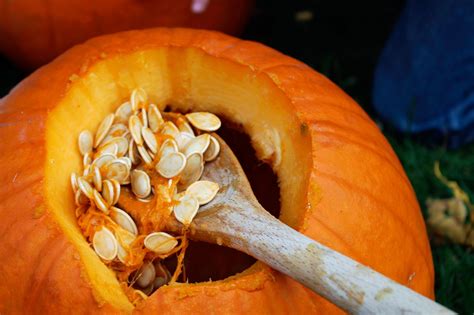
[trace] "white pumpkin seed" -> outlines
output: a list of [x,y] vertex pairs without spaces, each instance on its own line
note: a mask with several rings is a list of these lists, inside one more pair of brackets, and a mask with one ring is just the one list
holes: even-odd
[[176,176],[180,174],[186,166],[186,157],[182,153],[178,152],[174,152],[166,155],[162,157],[155,167],[158,173],[162,176],[166,178],[171,178]]
[[91,153],[93,148],[93,137],[92,133],[88,130],[84,130],[79,134],[78,141],[79,150],[81,154],[81,155],[85,155],[87,153]]
[[133,112],[132,108],[131,103],[127,101],[128,102],[126,102],[119,106],[115,112],[115,121],[118,123],[128,123],[129,118],[132,114]]
[[102,178],[100,170],[98,167],[95,166],[91,169],[93,169],[93,182],[96,189],[100,192],[101,192],[102,188]]
[[81,191],[83,190],[78,189],[75,194],[75,202],[77,206],[87,205],[89,204],[89,200],[86,195]]
[[114,222],[115,222],[124,229],[128,231],[134,235],[138,235],[138,229],[135,223],[129,214],[123,210],[119,208],[115,207],[111,207],[110,210],[110,216]]
[[144,263],[137,272],[138,276],[139,275],[136,281],[136,284],[142,288],[145,288],[149,286],[154,280],[156,276],[155,269],[152,263],[148,261],[149,262],[144,262]]
[[207,149],[204,153],[203,155],[204,161],[209,162],[214,160],[219,155],[220,151],[220,144],[216,138],[212,136],[211,135],[210,142],[210,143]]
[[179,203],[174,206],[173,210],[175,218],[180,222],[186,226],[190,224],[197,213],[199,208],[199,204],[196,198],[190,195],[185,194],[178,199]]
[[140,114],[139,119],[140,117],[141,122],[143,127],[148,127],[148,123],[147,112],[145,108],[142,108]]
[[132,109],[134,112],[141,108],[147,101],[148,97],[146,91],[142,88],[137,88],[132,91],[130,101]]
[[132,167],[132,162],[129,157],[121,157],[117,159],[121,161],[122,161],[127,164],[128,168],[131,169]]
[[153,232],[147,236],[144,240],[144,244],[146,248],[156,253],[161,255],[166,254],[170,252],[177,246],[178,242],[175,238],[167,233],[163,232]]
[[103,198],[109,207],[115,204],[114,201],[115,196],[114,195],[114,186],[111,180],[104,180],[102,183],[102,194]]
[[184,132],[180,132],[175,138],[176,142],[178,146],[179,151],[184,152],[185,149],[190,142],[190,141],[194,139],[194,136],[193,136],[188,133]]
[[117,150],[115,154],[116,156],[121,157],[125,155],[127,153],[129,146],[128,140],[124,137],[122,136],[117,136],[119,137],[115,137],[111,138],[107,141],[104,140],[104,144],[100,147],[98,149],[99,152],[103,146],[109,146],[113,144],[117,145]]
[[79,177],[78,180],[77,179],[79,189],[88,197],[86,198],[92,199],[93,197],[93,189],[89,182],[83,177]]
[[162,126],[160,133],[164,135],[169,135],[173,137],[174,138],[179,134],[179,130],[173,122],[169,121],[163,123]]
[[205,112],[194,112],[185,115],[189,122],[196,128],[205,131],[215,131],[221,127],[221,122],[219,118],[215,115],[211,113]]
[[178,147],[176,141],[172,139],[166,139],[162,144],[159,151],[158,156],[161,158],[171,153],[178,152]]
[[139,170],[133,170],[131,174],[131,183],[132,191],[137,197],[141,198],[145,198],[149,195],[151,191],[151,187],[150,178],[146,172]]
[[152,158],[146,149],[146,148],[141,145],[138,145],[137,148],[138,151],[140,156],[145,163],[145,164],[149,164],[153,161]]
[[148,121],[150,129],[154,132],[158,132],[161,126],[164,122],[164,121],[159,110],[156,105],[152,104],[150,104],[148,108]]
[[158,146],[157,141],[155,135],[151,129],[146,127],[143,127],[141,131],[142,132],[142,136],[146,144],[151,151],[156,154],[158,150]]
[[77,174],[73,172],[71,175],[70,179],[71,183],[71,187],[72,187],[74,193],[76,193],[78,189],[77,178]]
[[94,144],[94,148],[97,148],[108,133],[111,127],[114,120],[115,115],[112,113],[108,115],[104,118],[104,119],[99,126],[97,130]]
[[109,179],[113,179],[117,180],[121,184],[126,182],[130,173],[130,170],[127,163],[121,160],[117,159],[116,159],[106,165],[105,172],[105,177]]
[[219,189],[219,185],[217,183],[209,181],[197,181],[192,184],[186,189],[186,194],[195,197],[199,204],[199,205],[203,205],[211,201],[216,195]]
[[102,195],[95,189],[93,189],[93,199],[94,203],[98,209],[104,212],[104,213],[108,213],[109,212],[107,203],[106,202],[102,197]]
[[102,227],[102,229],[98,231],[94,234],[93,241],[93,247],[97,255],[101,258],[107,261],[110,261],[116,258],[118,248],[118,244],[116,239],[112,232],[108,229],[106,227]]
[[179,185],[184,189],[196,181],[200,179],[204,169],[203,157],[201,153],[195,152],[188,156],[186,166],[181,174]]
[[97,148],[97,151],[96,156],[100,156],[104,154],[113,154],[111,155],[117,156],[118,150],[118,146],[116,143],[110,142],[109,143],[105,143]]
[[129,145],[128,156],[132,163],[133,164],[135,165],[139,163],[139,156],[138,154],[137,147],[133,139],[131,139],[129,143]]
[[117,203],[119,200],[120,195],[121,191],[121,187],[119,182],[117,180],[113,179],[109,180],[112,182],[114,189],[114,196],[112,205]]
[[[127,126],[123,123],[116,123],[112,125],[107,136],[112,138],[119,137],[126,135],[129,131]],[[125,121],[127,124],[128,122],[129,116]],[[106,141],[104,138],[104,142]],[[131,111],[130,114],[131,116]]]
[[91,153],[86,153],[83,157],[83,167],[85,168],[90,165],[91,165],[92,161]]
[[177,126],[180,132],[182,133],[186,133],[193,137],[195,137],[195,134],[190,124],[187,122],[183,120],[180,120],[177,124]]
[[198,152],[202,154],[206,151],[209,146],[211,136],[208,134],[202,134],[192,139],[188,142],[186,147],[184,149],[184,153],[187,157],[188,156],[193,153]]
[[129,120],[129,127],[131,134],[132,137],[136,144],[141,145],[143,144],[143,140],[141,134],[142,124],[138,116],[134,115],[132,115]]
[[109,163],[116,159],[116,156],[110,153],[106,153],[102,155],[101,155],[95,159],[92,163],[92,166],[95,166],[99,168],[100,169],[105,166]]

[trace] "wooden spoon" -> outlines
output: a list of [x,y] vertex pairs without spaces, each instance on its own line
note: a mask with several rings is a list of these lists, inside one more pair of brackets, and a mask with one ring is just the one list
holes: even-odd
[[[307,237],[286,225],[268,213],[255,198],[249,183],[237,159],[224,141],[214,134],[220,143],[221,151],[217,159],[207,164],[202,179],[218,182],[221,188],[215,199],[207,205],[202,206],[189,228],[189,235],[191,239],[224,245],[246,253],[291,277],[348,312],[355,313],[368,313],[399,314],[404,313],[453,314],[450,310],[369,268]],[[183,227],[176,220],[168,224],[167,229],[174,231],[181,231]]]

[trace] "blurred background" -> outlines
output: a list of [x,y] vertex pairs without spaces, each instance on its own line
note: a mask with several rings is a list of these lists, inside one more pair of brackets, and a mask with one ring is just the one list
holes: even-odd
[[[452,37],[461,36],[463,32],[458,23],[463,20],[466,8],[474,8],[472,1],[419,0],[425,14],[418,19],[418,9],[413,1],[393,0],[357,2],[340,0],[322,1],[298,0],[286,1],[256,0],[254,8],[244,29],[231,31],[240,33],[240,37],[260,42],[304,62],[331,79],[359,103],[377,123],[396,151],[413,185],[428,225],[436,273],[436,297],[438,302],[460,313],[474,314],[474,263],[472,227],[474,191],[474,146],[471,142],[474,126],[459,120],[473,115],[473,102],[468,102],[474,91],[471,69],[474,56],[460,45],[474,46],[464,38],[452,39],[448,31],[457,28]],[[31,72],[10,62],[4,55],[0,55],[0,98]],[[433,125],[423,128],[427,125],[417,121],[417,111],[423,113],[423,106],[436,107],[437,92],[449,96],[449,84],[442,80],[447,78],[453,86],[450,90],[456,90],[466,82],[467,86],[452,103],[443,100]],[[426,60],[431,56],[438,58],[433,64],[438,65],[445,72],[438,72],[439,80],[429,71],[419,71],[416,64],[404,68],[410,57]],[[400,96],[400,103],[406,102],[403,115],[385,108],[381,99],[389,99],[389,103],[397,102],[399,98],[392,95]],[[417,96],[418,108],[412,108],[407,98],[411,97],[403,94],[411,89],[424,91]],[[399,81],[410,85],[398,92],[397,87],[386,83],[388,79],[400,77],[400,70],[403,79]],[[474,29],[465,28],[473,24],[474,15],[470,12],[469,23],[463,25],[465,34],[473,34]],[[413,43],[422,40],[426,51],[414,50]],[[442,23],[437,20],[441,15],[451,15],[454,19]],[[460,115],[447,112],[457,106],[464,106]],[[389,62],[402,64],[396,70],[386,66]],[[437,43],[448,40],[447,49]],[[457,81],[446,74],[452,70]],[[454,63],[441,66],[444,59]],[[455,13],[452,3],[460,5]],[[435,30],[439,25],[447,26],[441,30]],[[470,80],[463,80],[463,75],[471,76]],[[440,90],[439,86],[446,87],[447,92]],[[465,53],[466,58],[455,58]],[[430,5],[437,6],[431,10]]]

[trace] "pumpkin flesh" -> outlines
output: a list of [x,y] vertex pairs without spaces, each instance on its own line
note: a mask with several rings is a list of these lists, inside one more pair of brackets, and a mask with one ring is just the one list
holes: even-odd
[[[420,213],[410,185],[390,147],[375,126],[353,101],[327,80],[300,63],[262,46],[211,32],[160,29],[126,33],[97,39],[74,49],[37,73],[2,102],[2,107],[8,109],[2,117],[2,122],[17,120],[24,123],[31,120],[38,129],[34,132],[22,125],[4,125],[1,131],[6,153],[2,160],[11,163],[4,176],[10,180],[17,173],[19,183],[27,185],[26,170],[31,170],[35,185],[27,192],[19,192],[2,204],[2,209],[20,209],[1,226],[7,245],[1,255],[6,256],[19,241],[18,236],[4,225],[21,221],[21,231],[33,230],[32,244],[19,248],[19,254],[5,260],[0,271],[7,286],[28,281],[20,276],[13,281],[14,265],[23,270],[28,270],[23,257],[32,257],[33,262],[53,261],[52,267],[42,269],[40,284],[53,283],[53,288],[29,295],[26,285],[19,285],[16,293],[0,287],[0,301],[10,299],[4,310],[24,309],[24,301],[43,311],[62,310],[82,302],[85,311],[133,310],[111,271],[103,264],[86,242],[75,222],[73,196],[69,183],[69,173],[80,170],[81,160],[77,148],[77,136],[82,129],[95,130],[103,117],[129,96],[131,90],[141,86],[161,109],[169,103],[177,111],[209,111],[239,124],[250,137],[259,158],[270,163],[278,177],[281,191],[281,220],[311,237],[364,263],[425,295],[433,297],[433,272],[429,247]],[[238,275],[220,281],[191,284],[178,284],[162,287],[134,310],[140,312],[165,311],[172,313],[198,310],[204,313],[239,313],[338,312],[336,307],[288,278],[257,262],[253,267]],[[60,265],[50,256],[65,248]],[[36,278],[33,270],[22,277]],[[57,244],[47,239],[47,235],[57,239]],[[33,249],[33,244],[45,244],[38,249]],[[55,303],[46,302],[52,296],[56,297]],[[36,160],[25,166],[34,155]]]

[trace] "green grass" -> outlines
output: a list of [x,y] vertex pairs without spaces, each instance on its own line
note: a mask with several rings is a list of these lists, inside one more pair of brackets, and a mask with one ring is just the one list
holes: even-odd
[[[456,150],[447,150],[442,147],[428,147],[409,137],[397,137],[389,130],[386,135],[400,159],[415,190],[424,214],[426,215],[425,201],[428,197],[439,198],[452,197],[451,191],[434,176],[433,167],[435,161],[439,160],[442,173],[449,179],[457,181],[463,190],[474,200],[474,145],[466,146]],[[473,250],[466,247],[445,242],[431,237],[431,244],[436,274],[436,300],[442,304],[461,314],[474,314],[474,255]]]

